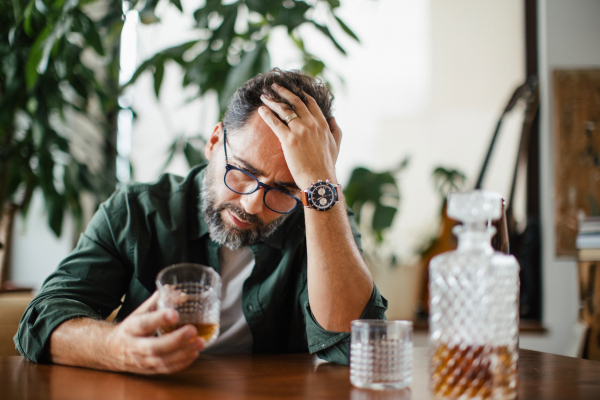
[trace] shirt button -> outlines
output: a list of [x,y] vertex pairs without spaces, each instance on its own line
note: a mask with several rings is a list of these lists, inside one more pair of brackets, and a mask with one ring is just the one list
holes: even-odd
[[252,305],[248,305],[247,308],[249,311],[252,311]]

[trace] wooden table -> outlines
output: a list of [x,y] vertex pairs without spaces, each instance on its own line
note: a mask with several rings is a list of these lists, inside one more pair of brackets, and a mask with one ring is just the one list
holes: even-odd
[[[169,376],[147,377],[52,365],[37,365],[17,356],[0,357],[0,399],[14,400],[27,399],[92,399],[115,400],[220,399],[349,399],[353,400],[382,399],[420,400],[433,398],[428,389],[428,352],[426,348],[415,348],[414,355],[413,382],[410,390],[378,392],[353,388],[349,382],[349,367],[319,362],[316,357],[305,354],[277,355],[201,355],[199,359],[185,371]],[[519,368],[519,400],[586,399],[600,399],[600,362],[572,358],[525,350],[521,350]]]

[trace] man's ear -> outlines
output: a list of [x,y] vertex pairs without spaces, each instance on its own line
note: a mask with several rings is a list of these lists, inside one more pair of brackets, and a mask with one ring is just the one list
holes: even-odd
[[223,125],[220,121],[215,127],[205,146],[205,156],[209,161],[214,153],[218,149],[217,145],[221,144],[221,140],[223,136]]

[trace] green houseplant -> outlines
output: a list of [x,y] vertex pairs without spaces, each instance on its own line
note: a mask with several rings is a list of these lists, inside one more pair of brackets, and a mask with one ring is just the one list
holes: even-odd
[[409,162],[409,157],[405,157],[395,168],[380,172],[376,172],[364,167],[358,167],[353,170],[349,180],[344,189],[344,194],[347,204],[355,213],[357,224],[361,224],[361,219],[364,213],[364,205],[370,205],[373,209],[373,213],[368,225],[374,237],[376,244],[381,244],[384,240],[384,232],[391,227],[394,218],[398,210],[401,198],[400,188],[397,182],[398,175],[406,168]]
[[[155,94],[159,95],[167,63],[175,63],[181,67],[183,74],[182,87],[196,87],[196,97],[201,97],[211,91],[217,94],[219,108],[221,116],[226,109],[228,102],[236,89],[253,76],[272,69],[268,45],[273,29],[283,26],[291,39],[290,44],[298,49],[303,71],[313,76],[335,76],[319,57],[307,50],[300,30],[300,26],[309,26],[320,32],[326,40],[342,54],[347,54],[331,31],[358,41],[357,35],[334,13],[340,5],[340,0],[237,0],[223,4],[223,0],[207,0],[204,5],[189,13],[194,20],[194,30],[199,38],[159,51],[140,65],[127,85],[134,84],[142,73],[153,73]],[[178,136],[169,148],[168,164],[176,153],[183,154],[190,166],[204,162],[204,155],[198,144],[204,141],[200,134],[192,137]],[[152,0],[139,10],[141,23],[160,23],[160,18],[153,12],[158,0]],[[180,2],[171,0],[172,4],[184,13]]]
[[[10,241],[12,221],[16,212],[27,213],[34,190],[41,189],[48,216],[48,223],[55,235],[60,236],[65,212],[70,212],[78,223],[82,222],[81,194],[86,191],[93,194],[99,202],[115,188],[114,166],[118,85],[118,44],[122,22],[120,5],[106,2],[68,0],[13,0],[0,2],[0,204],[2,211],[5,244]],[[3,246],[0,285],[6,276],[9,246]],[[73,121],[93,128],[95,135],[73,129]],[[88,162],[93,155],[98,160],[96,167]],[[93,13],[89,11],[90,3],[97,3]]]

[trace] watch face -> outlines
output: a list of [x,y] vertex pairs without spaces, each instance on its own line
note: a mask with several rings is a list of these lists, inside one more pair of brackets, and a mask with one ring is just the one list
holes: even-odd
[[334,187],[330,184],[325,182],[318,182],[310,191],[309,197],[309,201],[313,208],[318,210],[323,211],[327,210],[331,208],[336,204],[337,194]]

